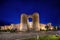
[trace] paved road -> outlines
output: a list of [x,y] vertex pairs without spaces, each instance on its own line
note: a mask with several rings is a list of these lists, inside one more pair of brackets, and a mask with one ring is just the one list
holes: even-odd
[[46,31],[48,32],[44,31],[39,31],[41,32],[24,32],[14,33],[4,32],[0,33],[0,40],[21,40],[25,38],[27,38],[36,37],[37,35],[41,36],[50,35],[56,35],[56,34],[60,35],[60,31]]

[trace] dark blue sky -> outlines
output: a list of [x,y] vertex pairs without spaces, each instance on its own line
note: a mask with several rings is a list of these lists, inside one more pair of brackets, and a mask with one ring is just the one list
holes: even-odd
[[25,13],[29,15],[33,14],[34,12],[38,12],[40,16],[40,23],[42,23],[46,24],[50,22],[54,25],[60,25],[60,1],[58,0],[0,0],[0,25],[4,25],[13,23],[16,24],[20,22],[20,15],[23,13]]

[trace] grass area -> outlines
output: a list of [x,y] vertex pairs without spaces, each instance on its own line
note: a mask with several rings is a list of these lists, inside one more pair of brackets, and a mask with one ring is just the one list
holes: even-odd
[[50,35],[46,36],[41,36],[37,39],[38,38],[32,38],[22,39],[25,40],[60,40],[60,36],[54,35]]

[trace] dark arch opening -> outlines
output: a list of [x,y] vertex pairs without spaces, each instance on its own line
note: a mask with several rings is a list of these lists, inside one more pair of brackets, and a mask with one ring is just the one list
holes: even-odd
[[28,18],[29,22],[32,22],[32,18]]

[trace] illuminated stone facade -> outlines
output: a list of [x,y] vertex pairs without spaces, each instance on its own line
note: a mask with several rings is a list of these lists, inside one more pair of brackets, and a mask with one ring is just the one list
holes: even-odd
[[33,29],[36,31],[40,31],[39,20],[39,14],[38,13],[34,13],[32,16],[33,22]]
[[23,31],[27,30],[31,30],[30,29],[28,25],[28,21],[29,23],[28,18],[32,18],[32,25],[30,25],[34,28],[31,29],[34,31],[40,31],[39,20],[39,14],[37,13],[32,14],[34,15],[30,15],[22,14],[21,17],[21,22],[22,26],[21,27]]
[[21,31],[26,31],[28,28],[27,22],[28,24],[27,19],[27,15],[26,14],[22,14],[21,17]]
[[[39,23],[39,13],[33,13],[32,15],[28,15],[24,13],[21,15],[21,19],[20,24],[13,24],[9,25],[1,26],[1,30],[4,30],[11,29],[9,30],[13,29],[17,29],[19,31],[24,31],[31,30],[36,31],[40,31],[40,29],[45,30],[46,30],[45,26],[47,25],[45,24],[43,24]],[[53,25],[52,27],[51,23],[46,24],[50,27],[48,28],[52,30],[53,29]],[[28,22],[30,21],[27,19],[32,18],[32,22]]]
[[45,26],[47,25],[45,24],[40,24],[40,29],[42,30],[46,30]]

